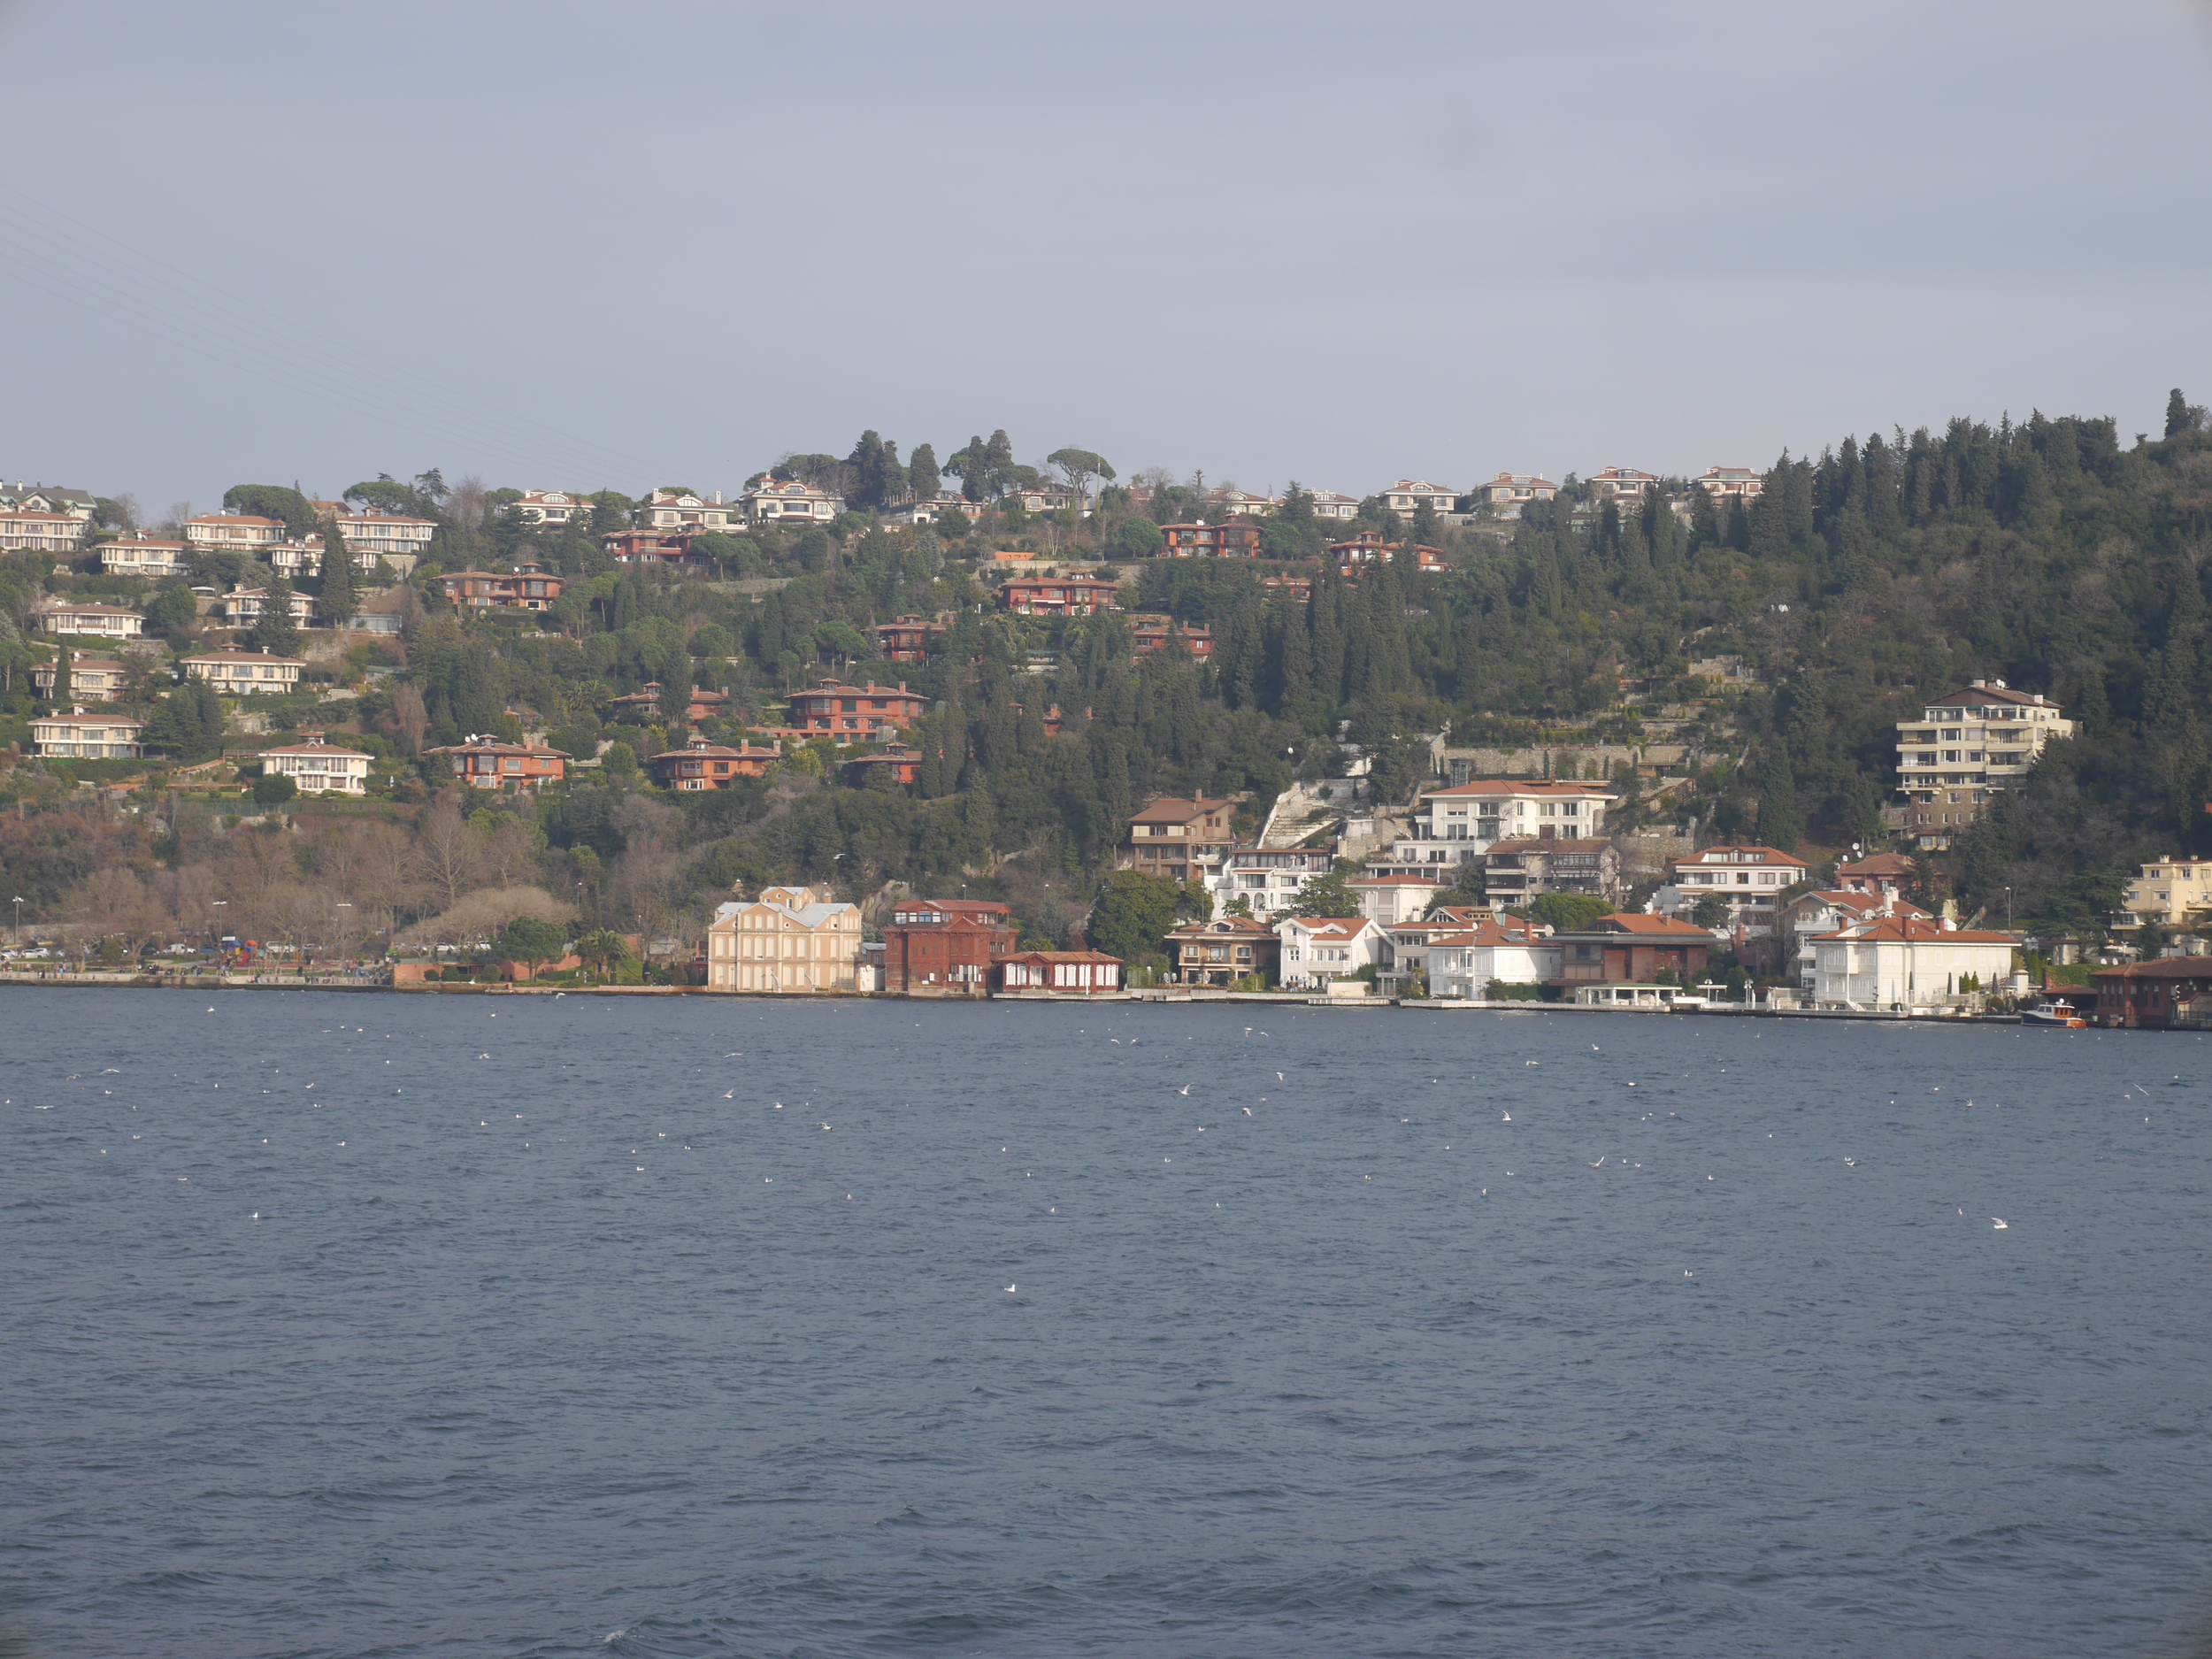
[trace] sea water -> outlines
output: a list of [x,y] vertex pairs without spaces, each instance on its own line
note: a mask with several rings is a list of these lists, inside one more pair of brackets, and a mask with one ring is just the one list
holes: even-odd
[[5,989],[0,1003],[0,1652],[27,1655],[2131,1655],[2185,1647],[2212,1558],[2212,1236],[2206,1209],[2212,1049],[2198,1036],[1631,1015],[1487,1014],[1297,1008],[250,994]]

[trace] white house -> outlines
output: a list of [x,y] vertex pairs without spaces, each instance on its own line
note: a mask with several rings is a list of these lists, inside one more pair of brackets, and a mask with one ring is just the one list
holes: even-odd
[[129,610],[95,603],[56,602],[35,613],[39,628],[50,634],[134,639],[143,634],[143,615]]
[[1694,487],[1706,491],[1717,506],[1730,501],[1740,501],[1747,505],[1763,491],[1763,476],[1751,468],[1709,466],[1704,474],[1692,481]]
[[509,511],[529,522],[563,526],[573,523],[588,525],[593,512],[593,503],[583,493],[544,490],[528,490],[509,506]]
[[196,516],[183,525],[187,539],[192,545],[219,550],[250,552],[286,540],[288,528],[283,521],[256,515],[228,513]]
[[1370,859],[1371,875],[1442,873],[1451,865],[1480,862],[1496,841],[1514,840],[1594,840],[1603,838],[1605,814],[1617,795],[1606,785],[1488,779],[1422,791],[1406,837],[1394,843],[1387,857]]
[[1551,942],[1548,931],[1532,924],[1510,918],[1482,918],[1466,931],[1431,936],[1427,948],[1428,985],[1432,998],[1482,998],[1493,981],[1514,985],[1539,984],[1561,978],[1561,948]]
[[1359,503],[1357,498],[1333,491],[1317,490],[1310,492],[1312,513],[1319,520],[1347,520],[1357,517]]
[[1845,927],[1814,939],[1814,997],[1816,1006],[1836,1009],[1904,1009],[1952,1005],[1962,1000],[1963,983],[1970,975],[1986,990],[2009,976],[2017,940],[2005,933],[1959,930],[1950,924],[1902,917],[1886,917]]
[[862,943],[861,913],[854,904],[819,898],[807,887],[767,887],[752,902],[733,901],[719,905],[705,935],[709,988],[714,990],[809,994],[856,990]]
[[1473,492],[1479,503],[1490,507],[1499,517],[1517,518],[1525,506],[1532,502],[1550,501],[1556,495],[1557,485],[1541,476],[1501,472],[1491,481],[1479,487]]
[[187,678],[206,680],[221,695],[282,694],[294,690],[304,668],[303,660],[234,651],[220,651],[186,657],[181,664]]
[[411,569],[412,562],[426,556],[438,526],[436,521],[399,515],[349,512],[336,518],[340,533],[358,567],[372,571],[378,557],[388,560],[402,569]]
[[1440,516],[1450,515],[1456,511],[1458,497],[1456,491],[1427,481],[1402,479],[1380,493],[1384,504],[1401,518],[1410,519],[1425,501]]
[[159,579],[177,574],[184,569],[187,546],[184,542],[156,539],[139,533],[100,543],[97,550],[104,573]]
[[1292,908],[1300,889],[1312,878],[1330,873],[1334,856],[1329,849],[1286,849],[1231,848],[1222,850],[1217,863],[1202,865],[1202,879],[1214,900],[1215,914],[1225,914],[1231,901],[1241,895],[1253,917],[1264,921]]
[[1325,990],[1331,980],[1351,978],[1360,968],[1379,965],[1385,941],[1382,930],[1364,917],[1339,918],[1286,918],[1274,927],[1280,942],[1279,979],[1284,988]]
[[657,530],[727,532],[737,526],[738,508],[721,502],[719,490],[713,493],[711,500],[689,493],[657,489],[635,509],[634,518],[641,527]]
[[141,757],[142,721],[118,716],[58,712],[32,719],[31,730],[35,755],[42,757],[95,759]]
[[1425,916],[1440,894],[1447,890],[1444,883],[1421,875],[1394,875],[1355,879],[1348,884],[1360,900],[1363,916],[1386,928]]
[[1809,995],[1816,990],[1817,956],[1814,942],[1816,938],[1857,924],[1892,915],[1924,920],[1932,919],[1927,912],[1891,893],[1834,889],[1805,892],[1782,910],[1779,926],[1786,927],[1795,944],[1791,957],[1800,987]]
[[299,744],[264,750],[262,756],[265,774],[289,776],[301,793],[334,792],[363,795],[371,759],[367,754],[328,745],[320,732],[303,731]]
[[[257,587],[249,588],[238,583],[222,597],[218,605],[225,626],[233,629],[248,628],[257,623],[270,596],[268,589]],[[319,609],[313,596],[296,589],[291,594],[288,607],[296,626],[311,626]]]
[[83,522],[65,514],[27,511],[0,511],[0,553],[23,551],[68,552],[75,548],[84,531]]
[[0,510],[66,517],[81,526],[90,518],[96,507],[96,498],[84,490],[40,485],[26,485],[19,481],[12,489],[0,481]]
[[826,524],[841,515],[846,506],[841,497],[801,482],[767,480],[741,495],[734,504],[739,514],[749,522],[817,522]]

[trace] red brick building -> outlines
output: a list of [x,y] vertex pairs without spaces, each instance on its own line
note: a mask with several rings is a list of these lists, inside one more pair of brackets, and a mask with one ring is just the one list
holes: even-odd
[[885,990],[907,995],[982,995],[998,980],[997,965],[1016,952],[1018,933],[1008,920],[1009,907],[993,902],[915,899],[900,902],[884,932]]
[[907,663],[925,661],[930,642],[944,634],[949,625],[943,620],[909,615],[876,626],[873,631],[879,656],[887,661]]
[[777,748],[729,747],[714,744],[703,738],[693,737],[685,748],[668,750],[648,759],[645,764],[659,787],[689,792],[721,788],[736,778],[762,778],[781,756]]
[[548,573],[541,566],[526,563],[505,573],[466,570],[442,577],[441,585],[443,595],[463,611],[515,607],[535,611],[547,611],[562,591],[563,579]]
[[2185,1026],[2199,1028],[2212,1021],[2212,956],[2164,958],[2096,970],[2090,976],[2095,989],[2094,1019],[2099,1025],[2132,1028],[2167,1029]]
[[478,737],[462,744],[429,749],[426,754],[449,756],[458,780],[472,787],[496,791],[534,792],[564,780],[568,754],[541,744],[511,744],[492,738]]
[[1209,626],[1175,623],[1170,617],[1156,615],[1140,615],[1132,618],[1133,654],[1139,657],[1163,651],[1172,640],[1185,654],[1202,661],[1210,658],[1214,644]]
[[[656,719],[663,687],[659,682],[649,680],[640,692],[610,699],[608,708],[616,718],[628,714]],[[709,687],[693,687],[687,695],[687,718],[692,725],[726,714],[730,705],[729,694]]]
[[1000,590],[1000,602],[1003,609],[1020,614],[1085,615],[1118,608],[1119,586],[1113,580],[1084,577],[1019,577],[1010,580]]
[[1164,557],[1258,557],[1261,552],[1261,531],[1256,524],[1239,518],[1225,524],[1182,523],[1160,526],[1164,543],[1157,556]]
[[811,735],[831,734],[837,743],[888,740],[901,729],[919,724],[926,699],[908,690],[902,681],[895,687],[878,686],[853,687],[832,681],[788,696],[787,726]]
[[843,769],[847,783],[855,787],[866,787],[876,772],[887,771],[902,786],[915,782],[922,756],[922,750],[910,745],[893,743],[887,745],[881,752],[856,757],[844,763]]

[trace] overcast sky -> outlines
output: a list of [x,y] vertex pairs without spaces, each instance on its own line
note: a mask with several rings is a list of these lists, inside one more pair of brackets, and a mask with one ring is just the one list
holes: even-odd
[[1025,460],[1066,444],[1257,489],[1289,480],[1362,495],[1407,475],[1463,488],[1498,472],[1757,465],[1870,429],[2041,410],[2117,416],[2124,437],[2158,425],[2169,386],[2212,397],[2212,11],[2200,0],[1825,6],[1457,4],[783,4],[595,0],[0,0],[8,231],[0,239],[0,474],[211,507],[232,482],[298,482],[316,493],[433,466],[515,487],[732,489],[787,450],[849,450],[863,428],[949,450],[1002,426]]

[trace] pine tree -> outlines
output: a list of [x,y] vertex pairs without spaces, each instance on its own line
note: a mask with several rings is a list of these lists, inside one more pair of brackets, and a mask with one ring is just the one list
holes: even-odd
[[1792,854],[1804,837],[1805,826],[1797,795],[1795,776],[1786,747],[1778,741],[1768,744],[1761,769],[1758,830],[1762,843]]
[[941,474],[932,444],[923,443],[916,447],[910,459],[907,470],[907,485],[910,500],[925,502],[933,499],[941,488]]
[[2166,409],[2163,436],[2170,439],[2192,430],[2195,424],[2193,413],[2181,388],[2176,388],[2170,391]]

